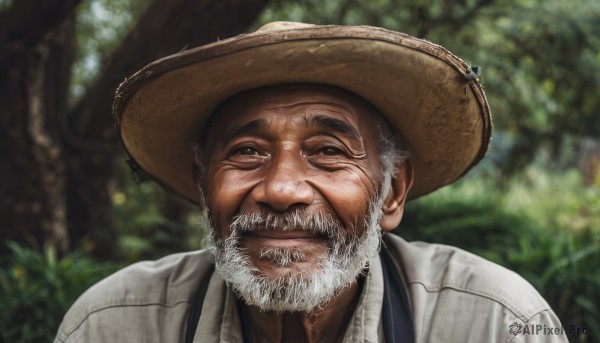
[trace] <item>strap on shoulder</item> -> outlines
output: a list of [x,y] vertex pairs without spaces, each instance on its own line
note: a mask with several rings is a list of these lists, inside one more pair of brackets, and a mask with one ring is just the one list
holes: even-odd
[[385,247],[382,247],[380,254],[382,265],[384,280],[384,297],[382,313],[383,325],[384,333],[386,342],[398,343],[415,342],[414,327],[407,296],[403,284],[390,254]]

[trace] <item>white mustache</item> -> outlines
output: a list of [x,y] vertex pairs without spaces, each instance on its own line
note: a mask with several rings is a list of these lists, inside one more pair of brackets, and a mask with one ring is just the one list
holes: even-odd
[[297,209],[287,212],[281,213],[264,211],[248,213],[242,213],[235,216],[230,226],[231,232],[235,232],[240,233],[256,231],[283,230],[291,231],[296,230],[303,230],[314,234],[323,235],[330,237],[334,237],[338,236],[342,224],[332,216],[323,212],[315,213],[309,213]]

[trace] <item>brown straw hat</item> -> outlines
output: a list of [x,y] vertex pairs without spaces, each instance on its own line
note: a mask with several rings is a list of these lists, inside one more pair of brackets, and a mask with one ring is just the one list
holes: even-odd
[[165,188],[197,203],[197,192],[193,179],[193,143],[199,141],[209,118],[218,105],[231,96],[242,91],[269,85],[296,83],[314,83],[336,86],[360,95],[379,109],[401,136],[412,154],[415,181],[408,197],[414,198],[431,192],[458,179],[482,159],[489,143],[491,134],[491,117],[484,93],[476,79],[477,75],[468,65],[441,46],[397,32],[370,26],[322,26],[284,22],[273,22],[253,33],[241,35],[175,54],[153,62],[123,82],[117,91],[113,112],[118,131],[127,152],[146,173]]

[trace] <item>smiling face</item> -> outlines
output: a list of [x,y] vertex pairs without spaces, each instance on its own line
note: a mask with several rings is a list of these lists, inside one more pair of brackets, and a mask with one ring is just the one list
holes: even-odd
[[[214,115],[209,130],[205,149],[209,152],[203,183],[203,189],[217,249],[217,267],[224,277],[249,303],[262,304],[262,309],[293,310],[295,305],[288,304],[280,308],[260,303],[261,294],[271,292],[271,302],[298,302],[285,298],[294,294],[281,294],[278,288],[242,291],[250,284],[304,286],[315,289],[314,281],[332,284],[324,298],[330,298],[357,278],[369,259],[377,253],[380,237],[379,220],[387,216],[386,208],[399,198],[381,193],[383,176],[378,153],[378,143],[384,122],[370,106],[350,93],[328,87],[303,85],[260,89],[243,93],[228,100]],[[316,299],[300,308],[306,310],[323,303],[326,299]]]

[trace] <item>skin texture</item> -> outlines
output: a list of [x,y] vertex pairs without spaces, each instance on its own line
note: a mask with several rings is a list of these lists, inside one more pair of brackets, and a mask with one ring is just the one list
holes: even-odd
[[[211,215],[218,239],[226,239],[229,235],[229,226],[234,215],[264,209],[279,212],[301,209],[310,212],[330,214],[342,223],[342,234],[350,236],[362,234],[364,217],[368,209],[368,203],[381,188],[382,176],[378,153],[379,126],[386,127],[385,122],[370,106],[350,93],[325,86],[293,85],[253,90],[235,96],[222,105],[214,115],[208,130],[206,149],[209,153],[204,182],[200,183],[201,175],[197,174],[197,182],[203,185],[205,198]],[[343,291],[324,307],[310,313],[281,313],[261,312],[257,308],[240,303],[240,310],[244,331],[255,341],[268,342],[335,342],[341,340],[358,300],[362,280],[354,284]],[[266,232],[252,232],[241,237],[241,246],[259,273],[274,278],[308,271],[328,254],[327,238],[300,231],[275,230]],[[385,232],[394,229],[400,222],[407,192],[412,182],[412,168],[407,161],[399,169],[385,198],[381,226]],[[302,259],[284,267],[260,256],[265,248],[296,248],[305,255]]]

